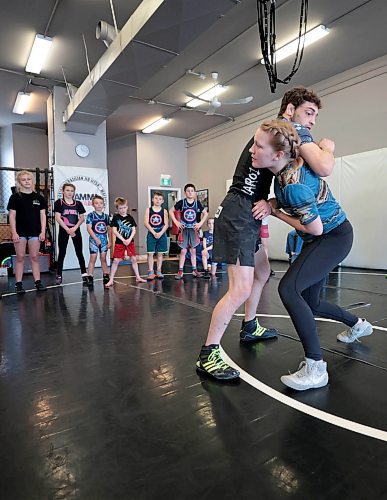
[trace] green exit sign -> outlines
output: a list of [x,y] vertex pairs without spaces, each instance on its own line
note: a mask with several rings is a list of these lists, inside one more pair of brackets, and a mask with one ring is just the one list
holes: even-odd
[[169,186],[169,188],[172,184],[171,176],[169,175],[163,175],[162,173],[160,180],[160,185],[163,186]]

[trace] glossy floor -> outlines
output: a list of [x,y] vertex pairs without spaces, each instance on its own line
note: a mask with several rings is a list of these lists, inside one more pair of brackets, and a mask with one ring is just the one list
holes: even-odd
[[[222,385],[197,375],[194,368],[197,355],[206,334],[213,306],[228,287],[226,275],[207,281],[186,276],[183,281],[175,281],[170,274],[163,282],[135,285],[129,266],[121,266],[114,289],[105,292],[100,281],[96,281],[93,291],[83,287],[76,271],[66,272],[64,284],[40,294],[33,291],[22,297],[6,294],[1,301],[0,368],[0,496],[3,500],[84,499],[99,500],[122,499],[237,499],[368,500],[387,499],[387,443],[322,421],[279,402],[245,383]],[[239,344],[239,317],[231,322],[222,345],[229,356],[248,373],[274,390],[330,414],[382,430],[387,431],[387,282],[383,273],[347,269],[331,275],[324,293],[329,299],[351,309],[381,328],[359,343],[347,345],[336,342],[336,334],[344,329],[340,324],[317,322],[330,376],[329,387],[304,393],[294,393],[281,385],[280,376],[297,367],[302,358],[302,349],[290,321],[281,317],[262,318],[261,323],[279,328],[282,336],[277,340],[246,346]],[[265,287],[259,311],[270,315],[287,315],[276,291],[287,264],[274,262],[275,275]],[[175,262],[168,262],[164,270],[171,273],[177,268]],[[6,279],[1,286],[4,294],[8,286]]]

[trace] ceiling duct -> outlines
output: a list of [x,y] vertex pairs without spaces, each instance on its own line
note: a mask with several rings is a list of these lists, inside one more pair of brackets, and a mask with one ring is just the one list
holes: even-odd
[[96,39],[101,39],[108,48],[110,45],[116,37],[117,34],[115,28],[111,25],[104,21],[100,20],[97,25],[96,28]]
[[[141,94],[141,88],[194,41],[235,6],[230,0],[195,0],[180,0],[176,10],[176,3],[163,0],[143,0],[118,33],[106,23],[100,22],[100,34],[97,26],[96,33],[110,44],[78,89],[65,110],[63,117],[66,131],[90,134],[95,134],[99,126],[120,106],[128,103],[128,95],[134,92],[137,97],[149,100],[152,96]],[[135,38],[137,43],[132,43]]]

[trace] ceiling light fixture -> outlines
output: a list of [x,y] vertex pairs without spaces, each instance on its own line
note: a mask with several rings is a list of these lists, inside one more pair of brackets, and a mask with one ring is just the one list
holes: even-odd
[[40,74],[52,44],[52,38],[39,34],[37,34],[34,41],[25,69],[29,73]]
[[144,133],[150,133],[164,126],[171,121],[169,118],[161,118],[159,119],[150,125],[146,127],[141,131]]
[[[228,89],[228,86],[224,86],[219,84],[210,89],[198,95],[198,97],[211,101],[215,96],[218,96],[223,93]],[[191,108],[195,108],[199,106],[199,105],[203,105],[203,101],[202,101],[198,99],[192,99],[186,103],[186,106]]]
[[29,93],[22,92],[18,92],[13,109],[13,113],[19,114],[21,115],[25,113],[25,110],[29,102],[30,97],[31,97]]
[[[305,34],[305,39],[304,48],[319,40],[329,34],[330,30],[323,25],[320,25]],[[275,52],[276,60],[277,63],[282,60],[297,52],[297,48],[299,43],[299,38],[282,47]],[[300,39],[300,46],[302,46],[303,40],[303,35]],[[261,59],[261,64],[265,64],[264,59]]]

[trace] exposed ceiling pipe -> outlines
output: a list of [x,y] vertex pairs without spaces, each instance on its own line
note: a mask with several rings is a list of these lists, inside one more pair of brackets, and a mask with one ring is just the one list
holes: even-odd
[[49,19],[47,23],[46,27],[44,31],[44,36],[47,36],[48,31],[50,27],[51,23],[57,9],[58,5],[60,1],[61,0],[56,0],[56,1],[53,8]]

